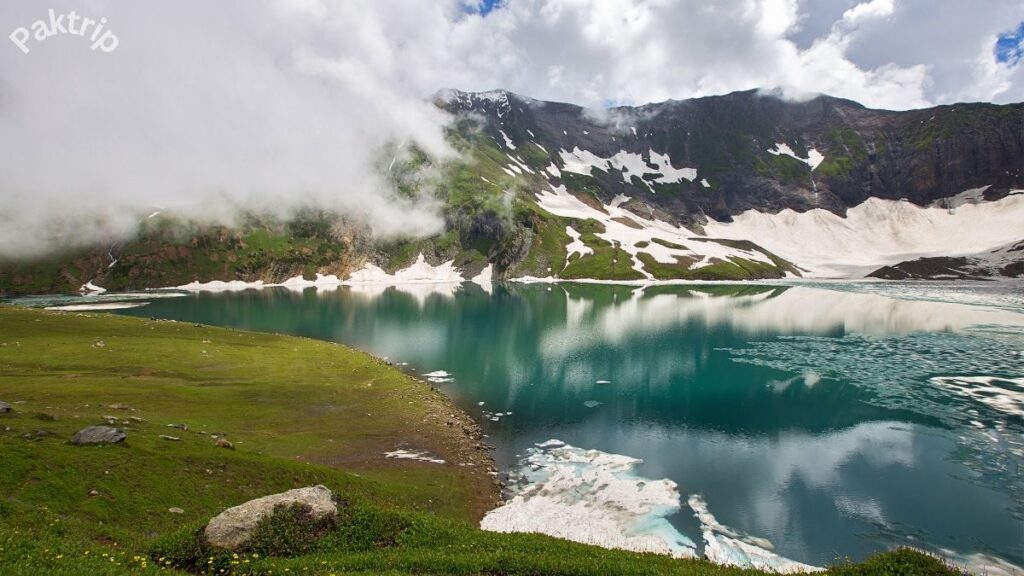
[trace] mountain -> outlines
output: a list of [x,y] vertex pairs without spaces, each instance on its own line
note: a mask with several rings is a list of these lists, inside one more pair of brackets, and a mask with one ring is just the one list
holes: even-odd
[[[491,269],[496,277],[631,280],[780,278],[786,276],[861,276],[886,265],[906,271],[909,277],[928,277],[900,263],[920,258],[963,257],[986,253],[1024,240],[1024,105],[960,104],[901,112],[868,109],[852,101],[822,96],[798,103],[755,91],[602,110],[531,99],[501,90],[477,93],[443,89],[432,100],[453,116],[447,139],[462,154],[454,161],[438,161],[414,149],[409,160],[390,166],[388,176],[402,194],[434,193],[444,206],[445,232],[430,238],[385,241],[372,236],[366,226],[345,215],[313,210],[286,218],[244,213],[233,228],[199,225],[167,214],[141,219],[136,236],[27,261],[0,262],[0,293],[72,292],[88,282],[114,290],[172,286],[217,280],[277,282],[320,274],[371,281],[406,268],[428,279],[432,270],[460,270],[465,279]],[[1008,250],[1004,265],[973,267],[1019,276],[1021,251]],[[426,187],[421,175],[426,166],[435,176]]]
[[985,279],[1001,277],[1024,277],[1024,241],[1021,241],[977,254],[953,257],[948,256],[928,257],[905,261],[889,266],[885,266],[868,274],[869,277],[893,280],[920,279],[941,280],[960,279]]

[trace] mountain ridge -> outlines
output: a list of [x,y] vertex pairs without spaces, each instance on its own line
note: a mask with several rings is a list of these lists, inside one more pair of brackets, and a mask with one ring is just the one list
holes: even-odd
[[[401,194],[432,193],[442,206],[445,230],[430,238],[380,239],[347,215],[314,209],[287,217],[246,213],[235,227],[201,225],[166,214],[141,221],[135,236],[29,261],[0,261],[0,294],[71,292],[90,281],[112,290],[152,288],[218,281],[280,283],[298,276],[330,275],[344,278],[374,265],[389,274],[412,265],[420,253],[431,266],[449,262],[468,280],[490,265],[496,277],[646,281],[669,280],[746,280],[835,273],[821,262],[857,257],[857,274],[910,259],[953,254],[949,234],[960,235],[975,253],[1024,239],[1024,230],[1013,230],[1014,217],[1024,222],[1023,204],[1012,192],[1024,189],[1024,105],[958,104],[902,112],[870,109],[849,100],[824,95],[796,103],[754,90],[596,111],[571,104],[541,101],[500,89],[477,93],[446,89],[434,94],[433,102],[452,116],[446,139],[460,153],[455,160],[433,159],[412,146],[407,159],[390,166],[387,176]],[[815,244],[837,247],[810,260],[806,251]],[[912,226],[920,241],[901,240],[900,227]],[[418,174],[425,168],[438,176],[425,189]],[[930,236],[941,228],[943,241],[929,248]],[[876,198],[868,216],[859,207]],[[867,246],[870,259],[856,253],[859,245]]]

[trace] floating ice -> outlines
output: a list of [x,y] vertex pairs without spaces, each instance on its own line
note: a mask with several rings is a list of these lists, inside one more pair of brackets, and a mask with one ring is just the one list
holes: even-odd
[[439,370],[424,374],[423,375],[427,380],[433,383],[443,383],[454,382],[454,379],[451,374],[443,370]]
[[1006,378],[994,376],[944,376],[929,378],[931,382],[960,396],[979,402],[992,409],[1005,414],[1024,417],[1024,378]]
[[488,513],[481,522],[481,529],[499,532],[535,532],[602,547],[666,554],[678,557],[696,557],[694,543],[674,528],[665,518],[681,508],[676,484],[669,479],[651,480],[637,476],[632,469],[642,461],[630,457],[574,447],[557,440],[550,440],[528,450],[520,468],[512,476],[513,497],[500,507]]
[[707,504],[701,495],[695,494],[688,497],[688,504],[701,524],[702,535],[705,542],[704,556],[710,561],[719,564],[764,570],[777,573],[796,573],[817,572],[825,569],[794,561],[780,556],[772,551],[774,547],[771,542],[764,539],[742,534],[719,523],[709,510]]
[[602,402],[594,400],[589,400],[584,402],[583,403],[584,406],[590,408],[594,408],[599,406],[602,405]]

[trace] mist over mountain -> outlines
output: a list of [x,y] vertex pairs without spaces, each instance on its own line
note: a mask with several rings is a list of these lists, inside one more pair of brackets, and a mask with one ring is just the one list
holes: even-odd
[[[10,293],[73,291],[89,281],[110,289],[176,286],[196,282],[242,280],[270,283],[321,276],[345,278],[369,265],[390,273],[412,265],[421,253],[427,266],[447,263],[467,279],[488,268],[499,278],[540,277],[636,280],[780,278],[786,276],[858,277],[907,259],[984,253],[1021,240],[1024,234],[1016,223],[1024,221],[1024,136],[1019,129],[1024,113],[1021,105],[960,104],[900,112],[871,109],[852,101],[823,95],[797,101],[757,90],[638,106],[595,109],[534,99],[503,90],[475,93],[448,89],[437,92],[430,101],[444,134],[443,144],[430,149],[411,141],[389,141],[366,153],[380,189],[364,204],[356,194],[334,202],[301,195],[275,206],[264,197],[230,198],[229,210],[189,207],[136,213],[124,232],[43,256],[11,258],[0,269],[0,288]],[[1002,266],[983,268],[993,274],[1017,270],[1012,251]],[[389,221],[390,212],[414,213]],[[437,224],[417,228],[409,219]]]

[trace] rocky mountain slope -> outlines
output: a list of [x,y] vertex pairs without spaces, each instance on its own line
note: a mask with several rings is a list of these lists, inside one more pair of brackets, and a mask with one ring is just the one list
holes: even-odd
[[443,163],[413,150],[410,160],[388,169],[398,190],[411,194],[424,187],[420,168],[430,167],[429,189],[444,203],[445,232],[431,238],[381,240],[352,218],[316,210],[285,217],[245,213],[234,228],[198,225],[167,214],[141,220],[136,237],[69,251],[40,260],[0,262],[0,293],[13,294],[74,291],[87,282],[115,290],[173,286],[214,280],[278,282],[317,275],[381,282],[424,257],[415,272],[428,282],[432,268],[448,263],[439,279],[450,280],[455,269],[468,279],[486,270],[498,277],[628,280],[780,278],[787,275],[860,276],[880,267],[919,257],[982,253],[1024,239],[1024,170],[1024,107],[1018,105],[962,104],[903,112],[872,110],[850,101],[824,96],[796,103],[751,91],[712,97],[595,111],[560,103],[542,102],[503,91],[473,93],[445,89],[434,96],[435,104],[452,114],[449,139],[461,158]]
[[946,256],[928,257],[905,261],[889,266],[885,266],[868,274],[869,277],[894,280],[917,279],[943,280],[958,279],[985,279],[1003,277],[1024,277],[1024,240],[992,250],[967,256]]

